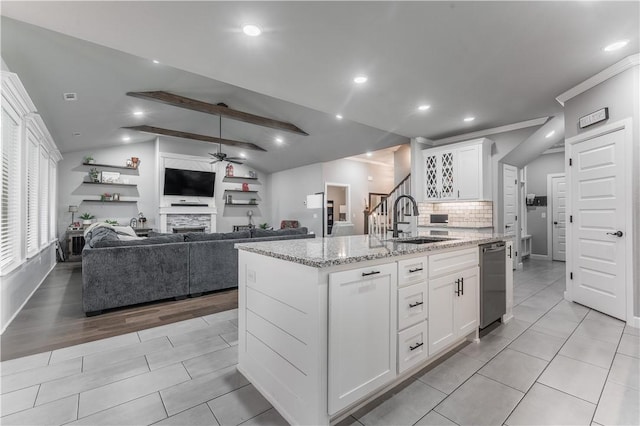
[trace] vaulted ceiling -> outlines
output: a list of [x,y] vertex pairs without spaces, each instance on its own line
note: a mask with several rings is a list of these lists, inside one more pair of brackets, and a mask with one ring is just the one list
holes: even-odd
[[[149,124],[218,136],[216,120],[199,113],[146,103],[123,96],[128,91],[165,90],[213,103],[224,102],[236,109],[292,123],[308,132],[310,136],[284,135],[284,144],[278,145],[273,131],[223,119],[222,136],[255,143],[270,151],[252,158],[268,172],[361,153],[406,142],[406,137],[422,136],[434,139],[561,113],[561,108],[554,97],[639,49],[639,2],[144,2],[3,2],[1,15],[18,20],[2,20],[2,56],[10,69],[20,75],[63,152],[118,143],[124,125]],[[244,23],[259,24],[264,34],[249,38],[240,31]],[[627,47],[615,52],[603,52],[603,46],[620,39],[629,39]],[[62,92],[79,92],[76,104],[62,104]],[[134,107],[150,111],[144,122],[131,115]],[[353,83],[353,76],[366,73],[368,81],[360,86]],[[416,108],[425,103],[432,107],[424,112]],[[475,116],[475,121],[463,122],[465,116]]]

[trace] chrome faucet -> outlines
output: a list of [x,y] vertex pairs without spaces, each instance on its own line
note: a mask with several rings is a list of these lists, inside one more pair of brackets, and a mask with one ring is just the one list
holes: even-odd
[[398,225],[398,215],[397,206],[399,201],[403,198],[408,198],[411,202],[413,204],[414,216],[418,216],[419,212],[417,204],[415,200],[412,196],[408,195],[400,195],[395,201],[393,207],[393,235],[392,233],[393,238],[397,238],[399,236]]

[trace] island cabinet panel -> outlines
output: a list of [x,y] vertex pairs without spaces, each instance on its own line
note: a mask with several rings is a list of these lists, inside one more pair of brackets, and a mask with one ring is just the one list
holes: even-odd
[[329,278],[329,342],[328,373],[328,410],[330,415],[334,414],[392,381],[396,376],[396,343],[397,267],[395,262],[386,264],[340,272],[330,273]]
[[429,355],[436,353],[448,346],[458,337],[455,329],[454,302],[457,275],[448,275],[443,277],[429,280],[428,296],[429,318],[428,324],[429,334]]
[[429,277],[432,278],[446,274],[463,270],[470,267],[477,267],[479,263],[479,251],[477,247],[472,248],[447,252],[429,256]]
[[326,375],[327,331],[317,324],[327,324],[327,283],[323,284],[318,269],[239,250],[239,262],[238,317],[239,323],[238,368],[291,424],[328,424]]
[[427,256],[422,257],[400,260],[398,262],[398,286],[401,287],[426,280],[428,269],[427,263],[428,265]]
[[428,353],[428,341],[427,337],[428,331],[427,322],[423,321],[409,328],[398,333],[398,373],[401,373],[427,359]]
[[455,317],[455,327],[458,336],[463,336],[468,334],[477,329],[479,324],[478,317],[479,313],[478,309],[479,303],[479,267],[466,269],[460,273],[460,289],[455,297],[454,311]]
[[398,289],[398,330],[402,330],[408,327],[416,324],[427,319],[427,288],[426,281],[421,282],[407,287],[402,287]]

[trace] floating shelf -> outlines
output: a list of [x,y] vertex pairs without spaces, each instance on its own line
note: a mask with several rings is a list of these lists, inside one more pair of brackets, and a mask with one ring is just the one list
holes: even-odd
[[258,191],[253,190],[247,191],[237,190],[229,189],[225,189],[224,192],[242,193],[258,193]]
[[83,184],[96,185],[105,185],[120,186],[133,187],[137,187],[137,184],[114,183],[100,182],[82,182]]
[[138,174],[138,168],[129,167],[104,164],[98,164],[96,163],[94,164],[83,162],[82,165],[97,168],[104,168],[115,169],[129,172],[129,174]]
[[226,206],[245,206],[243,207],[250,206],[258,206],[258,203],[225,203]]
[[233,176],[224,176],[223,181],[224,182],[236,182],[245,180],[258,181],[258,179],[256,176],[255,178],[251,177]]
[[133,200],[134,201],[127,200],[109,201],[105,201],[97,199],[85,199],[81,201],[83,202],[87,202],[102,203],[121,204],[126,204],[137,203],[137,201]]

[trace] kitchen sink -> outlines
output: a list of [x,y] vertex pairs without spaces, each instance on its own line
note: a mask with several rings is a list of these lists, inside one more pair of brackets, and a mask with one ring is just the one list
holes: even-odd
[[400,240],[396,241],[400,243],[415,244],[425,244],[454,240],[451,238],[447,238],[427,237],[414,237],[416,238],[412,238]]

